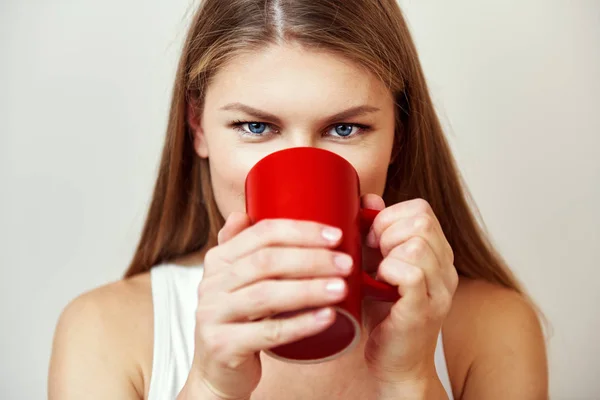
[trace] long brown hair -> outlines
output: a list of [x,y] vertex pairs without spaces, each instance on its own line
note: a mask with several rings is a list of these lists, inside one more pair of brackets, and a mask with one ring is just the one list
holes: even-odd
[[303,46],[331,52],[352,61],[380,78],[394,95],[396,102],[396,133],[392,162],[389,167],[384,199],[387,205],[414,198],[423,198],[430,203],[455,254],[455,263],[460,275],[492,282],[521,292],[520,286],[483,231],[475,214],[435,112],[416,50],[404,18],[395,0],[204,0],[193,19],[179,63],[173,93],[165,146],[150,208],[137,250],[125,275],[129,277],[149,270],[156,265],[183,255],[215,246],[217,234],[224,222],[214,200],[207,161],[196,156],[186,113],[190,103],[195,110],[201,110],[206,88],[217,69],[240,52],[257,51],[270,44],[292,41]]

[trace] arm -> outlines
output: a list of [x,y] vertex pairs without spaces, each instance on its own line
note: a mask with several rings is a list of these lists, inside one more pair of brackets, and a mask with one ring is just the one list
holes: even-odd
[[[139,337],[148,327],[147,321],[150,317],[149,335],[151,340],[152,331],[151,318],[151,298],[134,288],[130,282],[118,282],[85,294],[71,302],[65,309],[59,319],[55,334],[49,372],[48,391],[50,400],[91,399],[140,399],[144,397],[144,379],[138,362],[142,343],[147,343],[148,332],[144,337]],[[147,307],[150,300],[150,315],[139,307]]]

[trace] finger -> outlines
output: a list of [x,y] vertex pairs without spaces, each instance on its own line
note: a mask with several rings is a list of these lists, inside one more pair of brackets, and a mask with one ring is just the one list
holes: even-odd
[[376,210],[383,210],[385,207],[385,203],[382,197],[378,195],[370,193],[371,194],[366,194],[361,197],[361,207]]
[[438,260],[440,265],[453,262],[449,245],[438,223],[432,215],[428,214],[422,214],[405,218],[401,218],[397,220],[382,232],[379,240],[379,244],[381,252],[385,256],[396,247],[413,237],[419,237],[426,241],[433,251]]
[[304,309],[332,305],[343,300],[347,293],[347,286],[343,279],[339,278],[329,279],[291,280],[272,280],[262,281],[253,285],[238,290],[228,297],[227,303],[222,309],[222,313],[215,317],[221,322],[247,321],[267,317],[284,312],[289,312]]
[[[382,259],[381,253],[376,245],[370,245],[370,240],[374,240],[374,237],[370,237],[367,235],[364,242],[367,245],[362,247],[363,269],[369,273],[376,271],[377,267]],[[366,194],[361,197],[361,207],[363,208],[375,210],[383,210],[385,207],[385,201],[378,195],[370,193],[372,194]]]
[[376,244],[378,243],[382,233],[390,226],[398,220],[402,218],[407,218],[419,215],[430,215],[438,225],[439,223],[428,202],[422,199],[415,199],[392,205],[381,211],[376,217],[369,233]]
[[339,244],[343,232],[338,228],[328,226],[314,222],[283,219],[268,219],[261,221],[246,229],[216,249],[212,254],[230,263],[261,248],[269,246],[312,247],[334,247]]
[[[437,264],[441,271],[441,276],[448,290],[453,293],[456,287],[458,279],[456,270],[454,266],[454,253],[444,234],[438,221],[432,213],[425,213],[405,218],[401,218],[386,229],[381,235],[379,241],[381,253],[386,256],[395,250],[393,249],[414,237],[418,237],[426,241],[433,252],[438,262]],[[413,265],[421,265],[417,262],[412,262]]]
[[409,266],[421,269],[424,275],[427,294],[431,299],[435,299],[439,296],[443,296],[447,293],[448,289],[444,278],[443,271],[433,251],[426,241],[419,237],[414,237],[397,247],[390,253],[389,257],[396,259]]
[[326,249],[277,247],[265,247],[240,259],[228,268],[224,269],[222,274],[217,277],[220,290],[233,291],[259,281],[267,279],[280,278],[293,279],[332,276],[349,276],[354,260],[347,254]]
[[425,274],[423,270],[415,266],[409,264],[399,259],[387,257],[381,263],[378,273],[379,277],[390,284],[398,287],[398,290],[401,297],[392,308],[402,315],[402,319],[414,320],[419,318],[422,313],[426,311],[429,304]]
[[249,216],[245,213],[237,212],[232,212],[226,220],[224,225],[219,232],[218,237],[218,244],[220,245],[228,241],[243,230],[250,226],[250,220]]
[[332,308],[328,307],[300,313],[289,317],[279,318],[265,319],[261,321],[230,325],[230,331],[229,335],[233,338],[237,339],[243,353],[250,354],[263,350],[268,350],[275,347],[293,342],[319,333],[331,326],[335,319],[335,313]]

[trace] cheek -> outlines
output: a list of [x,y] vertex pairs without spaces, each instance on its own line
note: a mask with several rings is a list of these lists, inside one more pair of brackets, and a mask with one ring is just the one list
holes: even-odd
[[392,143],[391,142],[365,153],[366,157],[357,158],[353,164],[359,176],[361,195],[370,193],[382,196],[384,192],[387,179],[387,175],[390,159]]
[[245,179],[248,172],[253,164],[242,157],[228,157],[229,154],[221,154],[217,155],[211,154],[209,160],[212,186],[216,203],[223,217],[226,218],[232,211],[244,212],[245,208],[244,185]]
[[386,182],[388,165],[385,161],[382,163],[371,163],[370,165],[360,166],[354,166],[357,170],[360,182],[360,187],[361,195],[372,193],[382,196],[384,191]]
[[351,162],[358,174],[360,183],[360,194],[362,195],[370,193],[382,196],[384,192],[387,179],[387,175],[390,159],[392,144],[380,139],[376,147],[365,149],[363,148],[361,152],[348,154],[347,160]]

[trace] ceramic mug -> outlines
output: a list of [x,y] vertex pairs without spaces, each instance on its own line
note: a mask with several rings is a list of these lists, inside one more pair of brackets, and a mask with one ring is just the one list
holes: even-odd
[[[358,174],[352,165],[342,157],[332,152],[312,147],[294,147],[272,153],[260,160],[248,173],[245,183],[246,212],[253,224],[261,220],[281,218],[313,221],[340,228],[343,233],[342,241],[335,250],[349,254],[353,260],[353,271],[346,279],[348,290],[346,298],[333,306],[337,316],[333,325],[316,335],[270,349],[266,353],[280,360],[301,363],[315,363],[331,360],[350,350],[359,341],[361,332],[361,303],[363,298],[367,297],[382,301],[396,301],[399,297],[397,288],[372,278],[362,269],[362,242],[378,211],[360,208],[360,191]],[[270,318],[286,317],[305,310],[278,314]]]

